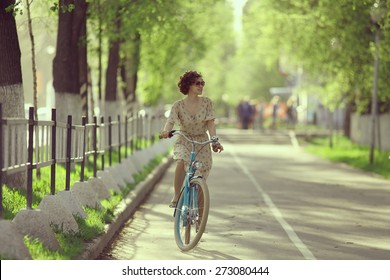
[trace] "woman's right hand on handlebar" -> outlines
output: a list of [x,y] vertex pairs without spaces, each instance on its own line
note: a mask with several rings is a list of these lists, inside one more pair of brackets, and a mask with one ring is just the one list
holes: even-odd
[[161,132],[159,137],[162,138],[169,138],[169,133],[171,132],[167,131],[163,131]]

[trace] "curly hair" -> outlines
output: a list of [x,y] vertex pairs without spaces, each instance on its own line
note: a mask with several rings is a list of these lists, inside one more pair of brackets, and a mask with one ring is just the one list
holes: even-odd
[[201,73],[200,73],[196,71],[186,71],[180,78],[178,85],[179,89],[182,94],[187,95],[189,91],[191,85],[195,83],[197,79],[202,77]]

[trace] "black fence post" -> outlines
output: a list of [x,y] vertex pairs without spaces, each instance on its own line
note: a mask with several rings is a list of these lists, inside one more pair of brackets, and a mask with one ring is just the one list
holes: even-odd
[[125,158],[129,157],[128,156],[128,118],[126,115],[125,120]]
[[[152,142],[153,144],[152,133],[152,128],[153,116],[148,115],[147,118],[148,125],[147,136],[147,143],[149,147]],[[149,144],[148,142],[149,140]]]
[[135,149],[135,136],[136,122],[135,122],[136,120],[133,113],[132,112],[131,119],[131,140],[130,144],[131,148],[131,154],[133,154]]
[[133,145],[132,150],[133,152],[137,150],[138,148],[138,141],[137,137],[138,133],[138,115],[136,114],[134,114],[133,118],[133,122],[132,141],[133,139],[132,147]]
[[139,148],[140,150],[144,148],[145,141],[144,136],[144,116],[141,116],[140,121],[139,132],[139,136],[141,140],[140,143]]
[[94,151],[93,168],[93,172],[95,179],[97,175],[97,157],[98,153],[97,148],[97,118],[95,115],[93,118],[94,123],[93,136],[93,147]]
[[118,162],[121,163],[121,123],[120,116],[119,114],[117,118],[118,120]]
[[3,154],[4,156],[3,149],[3,120],[2,103],[0,103],[0,219],[3,218],[3,175]]
[[112,129],[111,116],[109,116],[108,119],[109,130],[108,132],[109,148],[109,166],[112,166]]
[[151,146],[154,142],[153,135],[152,130],[153,132],[153,124],[154,116],[152,115],[149,119],[149,125],[148,138],[150,142],[150,144]]
[[[105,139],[105,132],[104,118],[102,115],[101,120],[101,127],[103,127],[104,129],[103,128],[103,133],[100,134],[101,143],[102,143],[106,144],[104,143],[106,142],[101,139]],[[101,165],[102,170],[104,170],[105,162],[105,147],[103,146],[102,148],[103,150],[101,158],[101,163],[102,167]]]
[[33,170],[33,149],[34,129],[34,107],[30,107],[29,110],[29,118],[28,127],[29,125],[28,134],[28,155],[27,176],[27,207],[28,209],[32,209],[32,184],[33,178],[32,180]]
[[72,134],[72,116],[70,115],[68,115],[67,124],[67,130],[66,149],[66,179],[65,190],[69,191],[70,189],[70,180],[71,162],[71,150],[72,138],[71,140]]
[[56,173],[56,129],[57,125],[56,118],[56,109],[54,108],[52,108],[52,122],[53,122],[52,126],[51,145],[51,160],[52,158],[51,167],[51,195],[54,195],[55,193]]
[[159,117],[157,116],[155,116],[153,130],[153,135],[154,135],[153,139],[154,139],[153,143],[156,143],[158,141],[158,137],[156,133],[158,132],[159,124]]
[[86,153],[86,142],[87,138],[86,135],[87,133],[86,128],[87,118],[88,117],[84,116],[82,118],[82,125],[84,129],[83,130],[83,145],[82,149],[83,157],[81,164],[80,178],[80,182],[84,182],[85,169]]
[[138,150],[140,149],[141,145],[141,141],[140,137],[141,133],[140,134],[142,123],[141,124],[142,115],[141,117],[137,111],[137,127],[135,131],[136,131],[135,142],[136,140],[135,145],[135,149]]

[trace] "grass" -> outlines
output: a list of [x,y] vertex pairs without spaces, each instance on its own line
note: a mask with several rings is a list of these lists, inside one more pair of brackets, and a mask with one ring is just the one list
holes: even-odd
[[103,209],[99,210],[86,207],[85,210],[88,216],[87,220],[79,217],[75,217],[80,230],[77,234],[67,234],[54,227],[53,230],[60,245],[60,249],[55,251],[50,250],[43,245],[42,242],[36,239],[33,240],[27,236],[25,238],[25,243],[33,259],[42,260],[66,260],[73,259],[83,253],[85,247],[85,243],[95,238],[104,233],[105,225],[111,222],[113,218],[113,209],[119,204],[122,199],[121,195],[115,194],[111,199],[102,201]]
[[[355,144],[350,139],[340,134],[336,134],[333,139],[333,147],[329,147],[329,137],[324,138],[316,137],[310,139],[306,139],[304,144],[305,150],[309,152],[330,160],[334,162],[340,162],[345,163],[356,168],[378,174],[390,180],[390,161],[389,159],[390,151],[379,151],[377,148],[374,153],[374,162],[370,165],[369,158],[370,151],[369,147]],[[302,138],[300,141],[304,141]]]
[[[160,163],[165,156],[163,155],[152,160],[141,172],[134,174],[135,183],[129,184],[118,193],[112,191],[110,198],[101,201],[102,209],[84,208],[88,216],[87,220],[79,217],[75,217],[77,223],[80,229],[78,233],[70,234],[66,234],[54,226],[52,228],[60,245],[60,249],[55,251],[50,250],[43,245],[41,241],[25,236],[24,241],[33,259],[48,260],[64,260],[77,258],[84,250],[86,243],[104,233],[106,225],[110,223],[114,218],[114,212],[119,203],[125,198],[138,183],[145,179],[148,174]],[[10,188],[5,185],[3,187],[3,218],[11,221],[20,210],[26,208],[26,191],[24,190]],[[37,208],[44,196],[50,194],[50,167],[40,169],[41,174],[39,178],[36,177],[36,172],[34,172],[33,185],[33,209]],[[63,166],[57,164],[56,173],[56,193],[65,189],[65,179],[66,171]],[[80,180],[81,165],[77,163],[71,172],[70,181],[71,186],[76,182]],[[88,163],[85,168],[85,180],[93,176],[93,166],[92,159],[89,159]],[[119,156],[118,151],[113,151],[112,156],[112,162],[114,166],[118,161]],[[105,165],[108,165],[108,155],[105,155]],[[101,170],[101,160],[99,159],[98,166],[98,170]],[[124,157],[124,152],[122,148],[121,153],[122,160]],[[129,156],[132,152],[127,150]],[[0,259],[5,259],[1,255]]]

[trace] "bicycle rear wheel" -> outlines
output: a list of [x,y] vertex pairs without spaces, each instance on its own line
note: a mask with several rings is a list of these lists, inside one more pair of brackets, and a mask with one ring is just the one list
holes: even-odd
[[188,202],[184,203],[184,192],[182,192],[178,201],[174,225],[174,230],[175,240],[179,248],[183,251],[187,251],[193,249],[198,243],[204,232],[207,222],[210,204],[208,187],[207,186],[203,179],[196,178],[190,181],[190,186],[188,189]]

